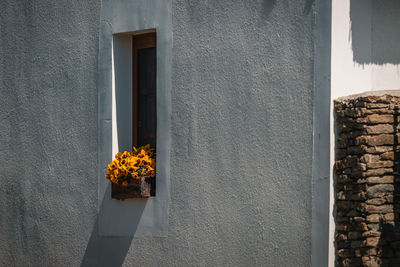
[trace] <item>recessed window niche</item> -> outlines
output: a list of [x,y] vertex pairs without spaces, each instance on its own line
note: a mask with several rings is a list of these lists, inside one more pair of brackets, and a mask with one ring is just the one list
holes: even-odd
[[[98,231],[101,236],[165,236],[168,232],[169,205],[170,193],[169,189],[171,144],[171,88],[172,66],[172,17],[170,1],[158,1],[150,4],[156,8],[148,9],[148,0],[131,2],[127,1],[111,1],[108,5],[102,6],[100,23],[98,68],[99,112],[99,120],[98,201],[99,214],[98,219]],[[107,166],[119,151],[132,151],[132,146],[141,145],[141,141],[152,144],[156,147],[156,184],[153,196],[142,198],[131,198],[121,201],[111,197],[112,187],[109,180],[105,178]],[[133,39],[148,36],[152,37],[156,47],[142,47],[137,55],[137,62],[143,66],[144,73],[138,73],[138,83],[137,101],[146,105],[134,107],[134,44]],[[148,64],[154,60],[156,64]]]
[[[156,96],[157,86],[157,70],[156,29],[149,29],[133,32],[121,33],[113,35],[113,139],[113,152],[132,151],[132,146],[137,147],[148,145],[156,152],[157,130],[157,109],[156,105],[157,101]],[[156,192],[156,177],[136,180],[128,186],[112,183],[111,192],[112,198],[121,200],[132,198],[141,198],[154,197]]]

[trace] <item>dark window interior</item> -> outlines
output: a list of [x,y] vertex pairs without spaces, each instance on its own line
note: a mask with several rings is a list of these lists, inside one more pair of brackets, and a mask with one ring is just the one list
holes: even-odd
[[156,33],[154,32],[133,36],[133,117],[133,146],[140,146],[149,144],[154,148],[156,148],[156,75]]
[[156,52],[155,48],[147,48],[138,50],[138,146],[149,144],[154,148],[156,144],[156,84],[155,82],[156,78],[155,68]]

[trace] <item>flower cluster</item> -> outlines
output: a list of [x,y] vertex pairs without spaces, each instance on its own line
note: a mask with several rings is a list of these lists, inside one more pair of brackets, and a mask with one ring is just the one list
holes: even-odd
[[155,155],[154,150],[150,148],[150,145],[146,145],[138,148],[133,147],[133,151],[131,152],[126,151],[121,154],[120,152],[115,155],[115,159],[108,165],[106,177],[108,179],[113,183],[122,185],[127,186],[133,182],[134,180],[144,176],[155,177],[155,166],[156,168]]

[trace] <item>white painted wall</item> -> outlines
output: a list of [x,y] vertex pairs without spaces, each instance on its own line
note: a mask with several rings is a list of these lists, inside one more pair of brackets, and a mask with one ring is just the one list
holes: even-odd
[[332,99],[347,95],[373,90],[398,89],[400,86],[400,73],[399,69],[400,59],[400,48],[397,48],[400,41],[400,2],[395,0],[373,1],[375,0],[334,0],[332,4],[332,81],[331,85],[332,95]]
[[[333,0],[332,5],[332,23],[331,78],[331,100],[344,96],[363,92],[390,89],[400,89],[400,46],[397,46],[400,42],[400,1],[392,0],[377,1],[373,0]],[[334,266],[334,232],[333,199],[334,189],[331,189],[330,248],[330,266]],[[334,128],[333,107],[331,107],[331,158],[331,169],[334,161]],[[333,186],[333,171],[331,170],[331,183]]]

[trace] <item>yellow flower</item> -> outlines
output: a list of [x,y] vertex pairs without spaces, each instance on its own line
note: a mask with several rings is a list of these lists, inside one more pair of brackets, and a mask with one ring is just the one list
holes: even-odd
[[149,150],[150,148],[150,144],[146,144],[148,145],[142,146],[143,151],[144,150]]
[[141,162],[141,159],[139,158],[135,158],[133,164],[135,167],[139,167]]
[[136,173],[137,168],[136,170],[133,166],[131,166],[128,168],[128,172],[132,175],[135,173]]
[[117,164],[118,165],[116,160],[114,160],[108,165],[108,169],[109,168],[112,170],[117,168]]
[[121,158],[124,159],[125,159],[130,156],[130,153],[127,151],[126,151],[122,154]]
[[156,163],[154,150],[149,145],[145,145],[138,148],[134,147],[133,148],[132,152],[125,151],[121,154],[119,151],[115,156],[115,158],[107,167],[106,178],[110,180],[111,182],[124,185],[128,185],[133,179],[138,179],[143,176],[155,177],[155,171]]
[[122,166],[121,171],[120,169],[120,173],[122,176],[126,176],[130,173],[129,172],[126,166]]
[[149,166],[146,168],[150,171],[155,171],[153,170],[155,169],[150,166]]

